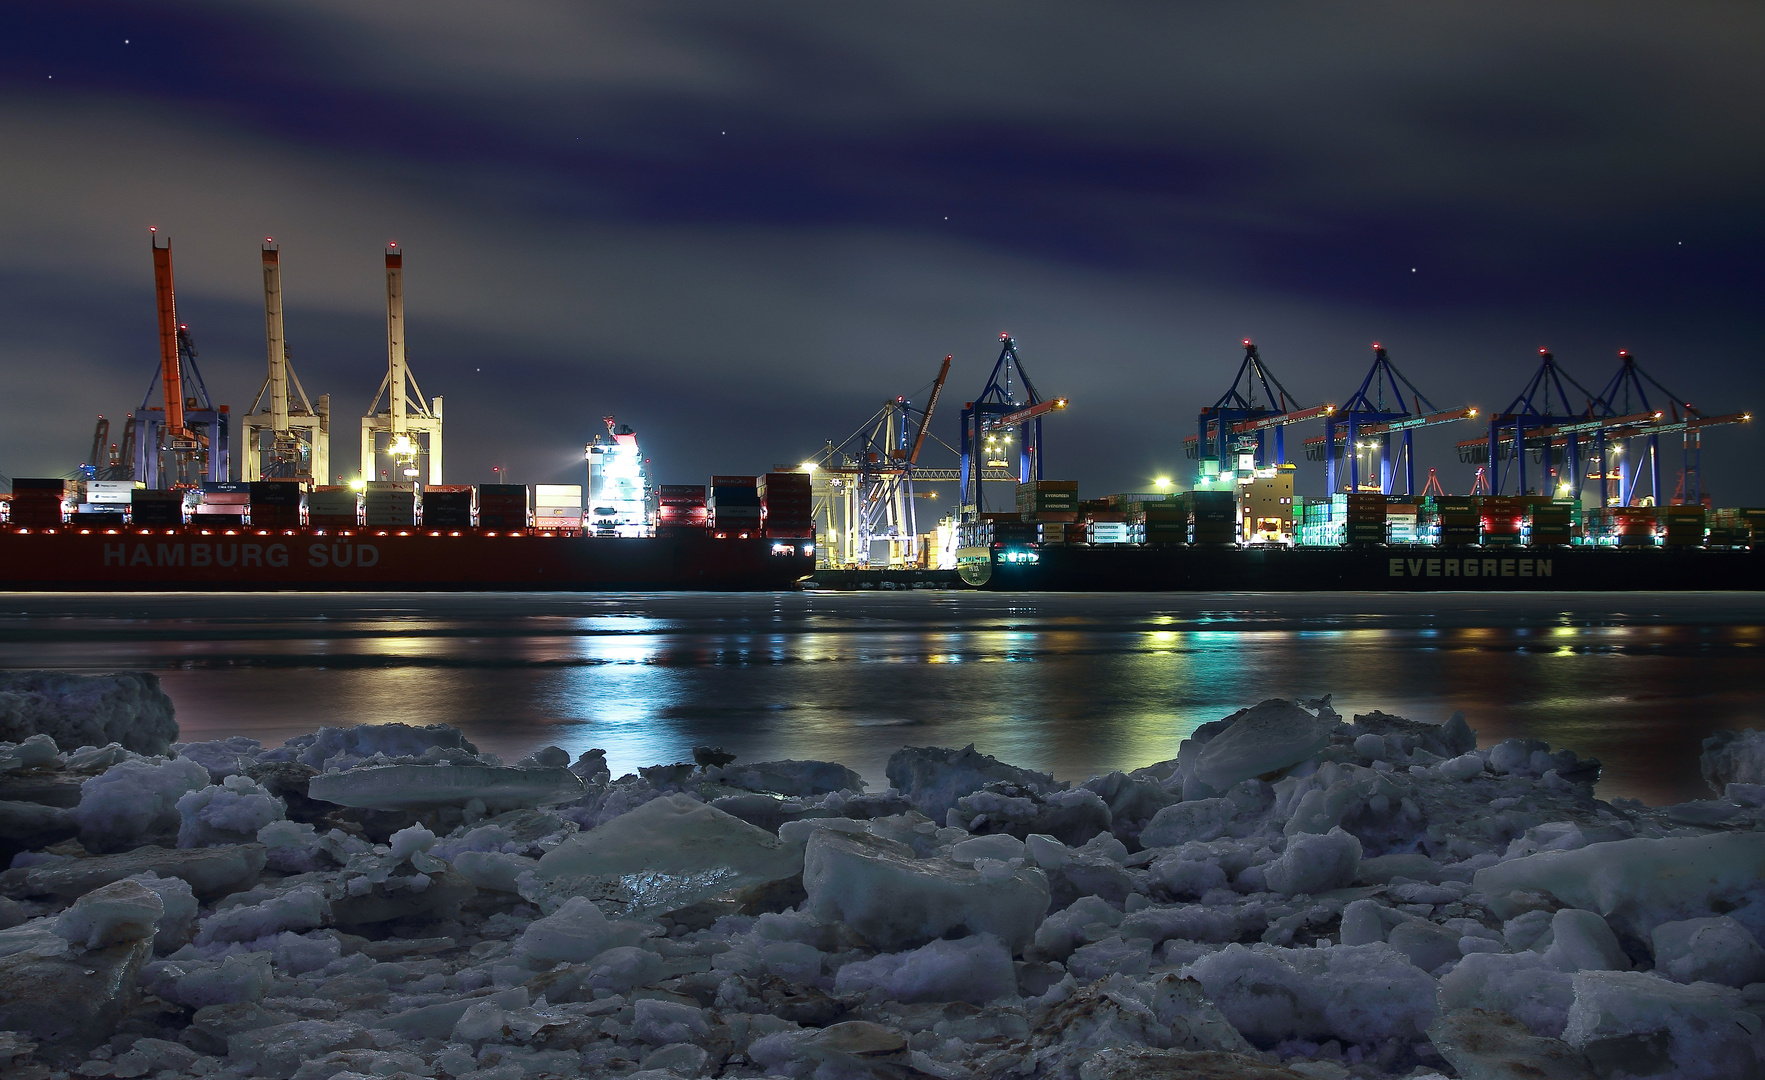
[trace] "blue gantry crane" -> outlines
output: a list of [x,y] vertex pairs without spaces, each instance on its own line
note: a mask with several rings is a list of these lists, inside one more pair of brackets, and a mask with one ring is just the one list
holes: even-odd
[[[1362,491],[1359,449],[1377,450],[1378,492],[1393,495],[1398,457],[1403,461],[1404,494],[1416,495],[1412,434],[1418,429],[1475,418],[1478,410],[1468,407],[1442,410],[1426,397],[1391,361],[1387,351],[1379,342],[1373,342],[1374,361],[1362,383],[1342,407],[1326,415],[1324,437],[1308,441],[1308,457],[1314,442],[1320,444],[1326,465],[1326,491],[1339,491],[1339,464],[1345,457],[1348,467],[1347,491]],[[1401,436],[1397,456],[1392,455],[1392,435]],[[1410,394],[1411,404],[1405,403],[1405,389]]]
[[1067,408],[1067,398],[1043,399],[1021,363],[1013,337],[1002,332],[1000,353],[985,388],[975,400],[965,403],[961,416],[960,456],[961,516],[969,520],[982,509],[981,488],[986,470],[1007,467],[1009,451],[1015,441],[1018,459],[1017,478],[1019,483],[1043,479],[1042,418],[1049,413]]
[[1327,404],[1302,408],[1266,365],[1252,339],[1243,339],[1244,356],[1231,386],[1213,405],[1202,409],[1198,416],[1196,435],[1185,437],[1185,456],[1199,460],[1203,477],[1230,470],[1227,463],[1235,455],[1252,454],[1254,467],[1261,468],[1286,464],[1284,429],[1288,425],[1332,414],[1334,406]]
[[[1664,503],[1659,439],[1662,434],[1682,434],[1682,463],[1678,489],[1671,501],[1695,506],[1703,502],[1701,474],[1701,431],[1708,427],[1751,421],[1750,412],[1708,416],[1646,372],[1627,349],[1619,351],[1620,366],[1594,403],[1597,414],[1609,422],[1598,429],[1596,450],[1601,491],[1601,506],[1609,504],[1609,479],[1615,469],[1619,483],[1618,506],[1632,506],[1643,467],[1642,454],[1611,453],[1638,437],[1646,439],[1651,496],[1658,506]],[[1607,434],[1612,434],[1615,445],[1608,446]],[[1652,386],[1657,393],[1652,399],[1648,388]]]
[[[1531,379],[1505,410],[1490,415],[1485,448],[1468,459],[1480,457],[1489,463],[1489,493],[1502,494],[1510,473],[1514,473],[1517,494],[1529,494],[1527,467],[1529,437],[1537,444],[1543,468],[1541,475],[1547,484],[1554,479],[1571,492],[1580,492],[1580,436],[1588,431],[1602,431],[1596,409],[1596,396],[1560,368],[1549,349],[1539,348],[1540,363]],[[1556,444],[1565,447],[1560,474],[1552,458]],[[1575,405],[1563,384],[1565,380],[1580,392],[1582,404]]]

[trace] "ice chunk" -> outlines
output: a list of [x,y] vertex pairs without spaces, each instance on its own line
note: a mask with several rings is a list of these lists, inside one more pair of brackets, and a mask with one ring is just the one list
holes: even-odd
[[568,899],[553,913],[530,924],[520,939],[520,949],[536,960],[549,963],[561,961],[579,962],[588,960],[604,952],[616,943],[617,933],[594,902],[586,897],[576,896]]
[[250,941],[286,931],[301,931],[317,928],[323,924],[331,906],[324,893],[315,885],[302,884],[256,904],[236,906],[218,911],[201,921],[196,939],[197,944]]
[[1745,926],[1730,917],[1719,916],[1659,924],[1652,931],[1655,971],[1677,982],[1686,983],[1706,981],[1739,988],[1753,982],[1765,982],[1765,951]]
[[222,739],[182,744],[177,749],[177,756],[197,761],[208,770],[212,782],[218,784],[228,777],[243,773],[256,763],[256,756],[263,751],[262,743],[240,735]]
[[[87,1048],[111,1038],[124,1014],[136,1002],[141,968],[151,957],[150,935],[99,950],[76,952],[63,943],[58,951],[38,946],[8,953],[0,948],[0,1031],[26,1032],[41,1042]],[[49,921],[45,919],[4,933],[16,934]]]
[[1182,973],[1196,979],[1233,1025],[1253,1041],[1268,1045],[1284,1039],[1337,1039],[1353,1043],[1377,1043],[1389,1038],[1416,1040],[1436,1015],[1436,982],[1388,945],[1339,946],[1327,949],[1286,949],[1263,945],[1248,947],[1234,944],[1193,962]]
[[498,852],[464,851],[454,857],[452,864],[456,870],[477,888],[512,894],[519,892],[519,880],[522,874],[538,870],[539,860],[523,856]]
[[161,688],[157,674],[143,672],[85,675],[45,671],[0,671],[0,739],[19,743],[33,735],[46,734],[60,747],[102,746],[114,742],[141,754],[165,754],[178,733],[173,704]]
[[192,889],[188,883],[176,877],[161,877],[150,872],[134,875],[126,880],[137,882],[155,893],[161,902],[164,911],[155,924],[154,945],[155,952],[163,955],[181,946],[189,940],[198,914],[198,904]]
[[1506,1080],[1523,1077],[1532,1080],[1593,1080],[1593,1073],[1584,1056],[1556,1039],[1538,1037],[1511,1016],[1477,1009],[1462,1009],[1447,1013],[1428,1027],[1428,1035],[1435,1048],[1462,1076],[1476,1080]]
[[1101,899],[1092,896],[1081,898],[1065,909],[1049,915],[1037,929],[1034,939],[1035,948],[1040,955],[1049,959],[1064,961],[1080,946],[1091,940],[1105,936],[1123,921],[1123,914]]
[[125,880],[107,885],[83,896],[59,916],[55,924],[55,932],[77,949],[94,950],[153,937],[158,920],[164,915],[164,905],[158,894],[137,881]]
[[971,865],[983,858],[1007,861],[1013,858],[1022,858],[1025,853],[1025,842],[1005,833],[999,833],[975,837],[955,843],[951,850],[951,858],[956,862]]
[[[1067,995],[1051,994],[1052,1001],[1032,1014],[1026,1049],[1033,1054],[1036,1075],[1052,1078],[1075,1078],[1104,1051],[1125,1046],[1236,1053],[1248,1052],[1252,1047],[1205,996],[1197,982],[1170,974],[1150,979],[1113,975]],[[1223,1079],[1237,1074],[1208,1071],[1205,1067],[1192,1075]],[[1144,1077],[1174,1080],[1185,1073],[1146,1072]],[[1217,1064],[1224,1053],[1202,1059]],[[1254,1072],[1244,1076],[1261,1078]]]
[[57,766],[61,763],[59,749],[53,738],[47,734],[34,734],[15,744],[0,743],[0,772],[8,772],[28,770]]
[[1148,869],[1151,879],[1161,886],[1170,896],[1178,898],[1199,898],[1211,890],[1228,887],[1228,876],[1218,862],[1211,859],[1186,859],[1177,854],[1159,858]]
[[544,855],[525,895],[544,904],[568,896],[588,896],[617,913],[640,915],[657,914],[795,879],[802,871],[801,848],[681,793],[657,798],[590,831],[574,835]]
[[352,807],[379,810],[421,810],[479,802],[488,810],[495,811],[568,803],[583,797],[584,785],[569,769],[531,769],[462,763],[438,765],[416,764],[375,765],[319,774],[311,779],[308,789],[310,798]]
[[451,1033],[451,1039],[456,1042],[481,1042],[488,1039],[501,1039],[505,1033],[505,1011],[494,1002],[480,1001],[469,1005],[456,1022]]
[[416,853],[427,852],[436,845],[437,838],[433,832],[420,825],[413,825],[393,833],[389,839],[388,857],[396,863],[409,859]]
[[1083,981],[1096,980],[1112,974],[1145,975],[1150,971],[1152,942],[1146,938],[1125,939],[1118,935],[1113,935],[1077,948],[1064,962],[1074,977]]
[[705,771],[707,780],[756,792],[766,792],[789,796],[815,796],[843,790],[862,791],[865,785],[862,776],[835,762],[783,760],[777,761],[726,765]]
[[1561,970],[1571,972],[1583,970],[1628,970],[1632,965],[1606,921],[1594,912],[1570,908],[1556,911],[1551,924],[1552,942],[1545,952],[1546,960]]
[[181,821],[177,845],[182,848],[201,847],[230,843],[251,842],[265,825],[285,817],[285,803],[244,775],[231,775],[221,782],[183,795],[176,804]]
[[1722,730],[1705,739],[1699,761],[1704,779],[1715,792],[1723,794],[1727,785],[1734,783],[1752,785],[1765,784],[1765,732],[1749,728],[1739,733],[1729,730]]
[[[1765,833],[1737,832],[1685,837],[1641,838],[1594,844],[1572,851],[1543,852],[1479,869],[1473,878],[1474,888],[1489,898],[1491,911],[1504,918],[1518,913],[1522,900],[1511,897],[1518,889],[1547,892],[1563,905],[1598,912],[1617,930],[1645,941],[1656,924],[1708,915],[1714,911],[1743,909],[1765,878]],[[1756,936],[1762,927],[1748,924]]]
[[1523,1022],[1533,1034],[1554,1038],[1561,1036],[1573,998],[1572,975],[1556,968],[1539,953],[1527,951],[1512,954],[1478,953],[1466,956],[1440,981],[1440,1003],[1442,1010],[1477,1009],[1510,1015]]
[[185,794],[208,786],[208,772],[197,762],[182,758],[165,761],[154,759],[124,761],[83,782],[80,803],[74,812],[81,829],[81,842],[89,850],[105,852],[131,848],[178,827],[180,819],[177,804]]
[[1285,850],[1279,858],[1264,868],[1264,877],[1271,891],[1287,894],[1314,893],[1347,886],[1355,880],[1361,853],[1360,840],[1338,826],[1323,835],[1300,833],[1290,836]]
[[702,1010],[686,1003],[645,998],[635,1002],[635,1015],[632,1025],[632,1037],[657,1046],[685,1042],[706,1037],[711,1029]]
[[1442,762],[1436,767],[1441,778],[1457,781],[1467,781],[1483,775],[1486,771],[1486,761],[1476,753],[1472,752]]
[[1674,1080],[1720,1080],[1765,1074],[1765,1040],[1759,1015],[1746,1009],[1741,992],[1708,982],[1686,986],[1646,973],[1618,971],[1584,971],[1573,976],[1575,998],[1562,1039],[1585,1053],[1601,1075],[1670,1077]]
[[1235,812],[1234,804],[1227,798],[1212,798],[1187,801],[1168,806],[1158,811],[1139,833],[1139,842],[1144,847],[1173,847],[1192,841],[1210,841],[1222,835]]
[[266,865],[273,869],[289,873],[312,872],[335,865],[312,824],[283,819],[269,822],[259,829],[255,839],[266,849]]
[[209,1006],[259,1001],[269,993],[274,984],[271,954],[266,952],[226,955],[218,961],[167,959],[148,965],[142,976],[143,984],[150,992],[167,1001],[193,1009]]
[[71,838],[79,833],[79,824],[72,809],[15,801],[0,801],[0,862],[9,862],[17,853],[38,850]]
[[978,1005],[1017,995],[1017,982],[1011,955],[999,940],[989,933],[956,940],[939,940],[909,952],[886,954],[840,967],[834,985],[837,993],[873,993],[881,999],[907,1003],[927,1001],[962,1001]]
[[529,993],[525,986],[516,986],[489,994],[481,998],[462,998],[406,1010],[384,1018],[378,1023],[386,1029],[417,1038],[447,1038],[465,1011],[478,1001],[489,1001],[504,1010],[521,1010],[529,1006]]
[[663,977],[666,963],[656,952],[641,947],[625,945],[613,947],[593,957],[588,963],[589,970],[584,983],[593,988],[618,994],[626,993],[635,988],[649,985]]
[[1228,717],[1229,726],[1201,747],[1188,771],[1194,778],[1216,792],[1223,792],[1239,781],[1276,772],[1302,762],[1321,751],[1341,722],[1337,716],[1325,708],[1314,714],[1284,699],[1271,699]]
[[1362,898],[1352,901],[1344,908],[1340,923],[1340,945],[1363,945],[1385,940],[1387,925],[1382,913],[1385,909],[1374,900]]
[[360,1026],[342,1021],[304,1020],[232,1035],[228,1041],[229,1058],[232,1062],[249,1067],[255,1076],[269,1080],[290,1080],[303,1063],[337,1050],[373,1048],[372,1039]]
[[934,747],[904,748],[890,756],[885,771],[891,786],[906,795],[915,809],[940,823],[960,798],[979,790],[991,781],[1007,781],[1018,786],[1037,791],[1051,791],[1065,788],[1049,775],[1011,766],[978,752],[972,744],[961,750]]
[[298,974],[321,969],[342,957],[342,943],[336,935],[320,932],[300,934],[285,930],[276,936],[269,950],[275,967],[289,974]]
[[16,895],[35,896],[51,895],[71,899],[114,881],[149,872],[162,877],[176,877],[188,883],[198,897],[216,897],[246,888],[264,867],[265,849],[257,843],[185,850],[144,847],[124,853],[30,867],[16,886]]
[[321,727],[317,732],[288,740],[284,746],[263,752],[260,761],[295,761],[323,772],[333,768],[346,768],[363,760],[378,757],[431,757],[455,759],[469,758],[477,753],[476,747],[467,740],[459,729],[446,725],[429,725],[418,727],[401,723],[357,725],[351,728]]
[[803,876],[810,911],[825,921],[843,921],[879,950],[898,951],[957,934],[994,933],[1014,955],[1030,942],[1049,902],[1048,882],[1041,871],[990,862],[983,871],[938,858],[918,859],[906,845],[876,837],[823,830],[812,833],[807,845]]
[[1411,919],[1400,923],[1389,931],[1386,940],[1391,947],[1404,955],[1417,967],[1424,971],[1432,972],[1444,964],[1457,960],[1460,956],[1459,940],[1461,936],[1458,931],[1421,919]]

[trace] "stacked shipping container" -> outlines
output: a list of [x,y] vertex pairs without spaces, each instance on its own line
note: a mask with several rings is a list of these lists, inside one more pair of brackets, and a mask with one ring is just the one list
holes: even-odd
[[757,490],[761,503],[764,532],[767,537],[795,539],[812,538],[814,534],[812,477],[806,472],[774,471],[758,479]]
[[307,495],[307,520],[310,527],[345,528],[358,526],[361,521],[361,498],[354,489],[342,486],[325,485],[314,487]]
[[63,502],[66,495],[66,481],[59,479],[15,478],[13,485],[13,496],[9,509],[9,520],[12,525],[23,528],[53,528],[63,524]]
[[480,528],[495,530],[518,530],[527,528],[529,512],[529,493],[526,485],[500,484],[488,484],[475,487],[477,523]]
[[534,529],[566,530],[581,529],[583,522],[583,488],[579,485],[534,485],[532,519]]
[[470,486],[434,485],[424,489],[421,494],[421,522],[424,529],[451,530],[470,528],[473,523],[473,490]]
[[663,485],[658,488],[658,506],[657,529],[658,535],[671,535],[683,531],[705,531],[709,526],[706,486],[694,485]]
[[249,523],[255,528],[298,528],[301,524],[301,510],[305,484],[301,481],[285,479],[250,482],[248,486]]
[[762,527],[762,509],[757,476],[712,476],[707,499],[707,510],[711,528],[714,532],[731,536],[758,534]]

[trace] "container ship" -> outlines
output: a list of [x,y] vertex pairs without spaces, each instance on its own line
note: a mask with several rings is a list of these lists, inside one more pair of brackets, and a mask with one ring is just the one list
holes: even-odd
[[295,590],[392,591],[559,590],[778,590],[791,588],[814,569],[815,547],[807,519],[807,475],[717,476],[711,485],[657,488],[656,524],[622,514],[618,506],[597,506],[585,516],[581,488],[573,485],[430,487],[401,483],[311,488],[300,481],[214,482],[186,491],[155,491],[130,482],[88,482],[80,508],[69,511],[62,479],[16,480],[0,542],[0,590]]
[[1285,516],[1294,503],[1289,482],[1276,476],[1261,499],[1243,490],[1199,490],[1169,495],[1121,495],[1081,503],[1071,481],[1023,484],[1019,513],[984,515],[964,526],[956,556],[958,576],[969,586],[998,590],[1400,591],[1765,590],[1765,535],[1765,508],[1709,510],[1700,506],[1610,508],[1589,513],[1544,496],[1425,497],[1348,493],[1299,503],[1297,527]]

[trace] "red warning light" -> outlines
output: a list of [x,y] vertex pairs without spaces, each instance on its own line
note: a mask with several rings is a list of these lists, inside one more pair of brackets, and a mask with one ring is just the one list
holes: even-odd
[[150,226],[149,233],[157,233],[157,227]]
[[1381,344],[1376,341],[1372,343],[1371,347],[1376,350],[1381,349]]
[[1241,340],[1244,346],[1250,346],[1252,343],[1252,339],[1246,338]]

